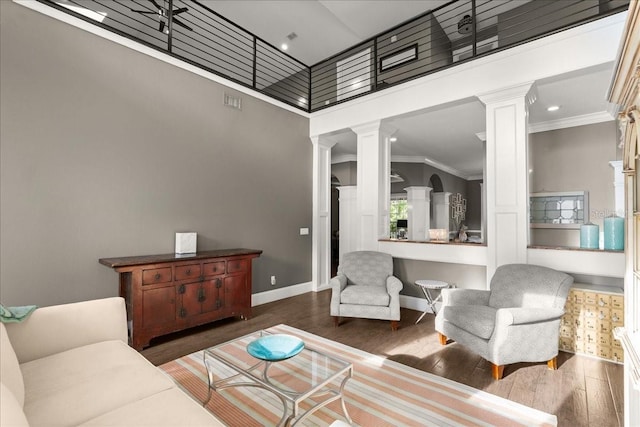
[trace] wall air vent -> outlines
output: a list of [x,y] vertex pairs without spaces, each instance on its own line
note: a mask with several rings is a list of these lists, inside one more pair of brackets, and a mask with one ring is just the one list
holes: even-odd
[[224,95],[224,105],[238,110],[242,110],[242,98],[238,97],[235,97],[226,93]]

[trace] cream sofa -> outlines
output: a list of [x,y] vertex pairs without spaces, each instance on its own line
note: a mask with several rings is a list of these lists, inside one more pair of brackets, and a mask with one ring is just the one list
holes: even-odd
[[0,324],[0,426],[7,426],[219,426],[224,425],[194,400],[180,390],[168,376],[127,345],[127,331],[124,299],[118,298],[107,298],[98,300],[40,308],[22,323]]

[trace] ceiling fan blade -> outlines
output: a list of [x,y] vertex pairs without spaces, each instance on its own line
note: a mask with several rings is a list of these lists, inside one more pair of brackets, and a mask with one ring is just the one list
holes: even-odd
[[153,14],[153,15],[157,14],[157,12],[145,10],[139,10],[129,9],[133,12],[135,12],[143,14]]
[[163,8],[154,0],[149,0],[154,6],[157,10],[161,10]]
[[181,26],[190,31],[193,31],[193,29],[189,26],[185,24],[181,21],[175,18],[173,18],[173,23],[174,23]]
[[159,23],[159,30],[160,32],[164,32],[165,22],[161,20]]
[[184,8],[181,8],[173,10],[173,14],[174,16],[184,12],[188,11],[188,8],[186,7],[182,7]]

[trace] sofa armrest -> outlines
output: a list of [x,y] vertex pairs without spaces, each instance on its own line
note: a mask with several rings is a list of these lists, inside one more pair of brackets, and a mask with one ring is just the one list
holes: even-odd
[[128,341],[126,312],[124,299],[119,297],[108,298],[39,308],[32,313],[24,322],[5,324],[12,345],[20,363],[23,363],[57,353],[86,345],[111,340]]
[[441,290],[443,306],[460,305],[489,305],[490,291],[486,290],[452,288],[446,288]]
[[498,325],[503,326],[527,324],[543,322],[560,319],[564,313],[564,309],[554,308],[503,308],[496,311],[496,328]]

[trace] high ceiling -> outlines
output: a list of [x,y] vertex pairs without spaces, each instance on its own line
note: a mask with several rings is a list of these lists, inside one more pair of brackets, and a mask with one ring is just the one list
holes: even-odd
[[[372,0],[307,0],[303,1],[259,0],[229,1],[223,0],[200,0],[217,12],[277,47],[286,42],[289,46],[287,53],[310,66],[416,16],[449,2],[444,0],[398,0],[392,1]],[[483,103],[476,99],[466,99],[454,104],[427,111],[417,112],[408,116],[391,118],[386,120],[397,129],[398,141],[392,144],[392,155],[424,161],[441,167],[465,178],[482,176],[483,150],[479,136],[485,132],[485,116]],[[612,63],[568,75],[560,76],[537,82],[538,100],[531,107],[529,121],[533,128],[546,128],[547,124],[578,117],[594,116],[601,120],[606,117],[607,105],[605,98],[613,67]],[[338,141],[333,150],[334,158],[353,158],[356,152],[356,138],[353,132],[347,130],[333,137]],[[524,2],[512,2],[508,4],[503,0],[492,0],[493,13],[497,7],[504,10]],[[481,0],[477,2],[480,14],[488,3]],[[549,105],[562,106],[557,112],[547,112]],[[436,11],[435,16],[440,20],[453,18],[449,16],[439,16]],[[286,37],[291,33],[298,35],[292,41]],[[447,34],[452,41],[457,34]],[[466,120],[457,120],[461,116]]]

